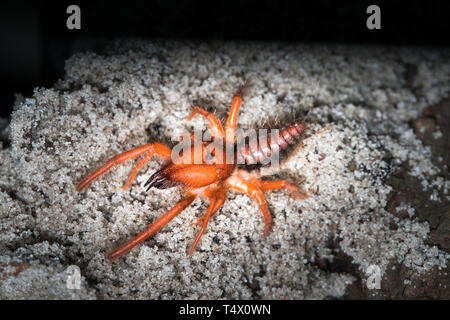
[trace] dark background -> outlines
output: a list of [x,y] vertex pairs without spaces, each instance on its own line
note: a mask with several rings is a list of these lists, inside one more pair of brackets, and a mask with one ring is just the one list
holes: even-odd
[[[64,61],[75,52],[90,50],[100,52],[105,43],[116,37],[125,37],[224,40],[242,40],[304,42],[328,42],[369,45],[375,44],[394,45],[450,46],[450,1],[348,1],[316,0],[302,1],[298,0],[274,1],[171,1],[166,0],[124,1],[117,2],[100,0],[84,1],[8,1],[0,3],[0,72],[2,83],[0,87],[0,117],[9,117],[16,92],[30,97],[35,86],[49,87],[64,74]],[[78,4],[81,10],[81,30],[67,30],[66,25],[66,9],[71,4]],[[367,6],[375,4],[381,7],[381,30],[370,30],[366,29]]]

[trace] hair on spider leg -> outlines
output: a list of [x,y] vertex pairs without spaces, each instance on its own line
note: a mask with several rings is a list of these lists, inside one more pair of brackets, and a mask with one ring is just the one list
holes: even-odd
[[279,114],[277,114],[275,115],[274,124],[275,126],[279,126],[280,124],[281,123]]
[[307,119],[310,114],[312,110],[312,108],[311,106],[305,116],[304,113],[303,109],[297,109],[293,108],[292,110],[294,110],[293,115],[291,120],[295,122],[299,122],[303,123]]
[[303,122],[306,121],[306,120],[311,113],[312,109],[312,107],[310,107],[308,111],[304,117],[303,116],[301,121]]
[[262,120],[262,127],[265,127],[267,122],[267,119],[265,118],[263,119]]
[[237,91],[236,90],[235,96],[245,97],[249,90],[254,84],[249,79],[245,79],[243,83],[244,84],[241,84]]
[[328,123],[328,124],[319,130],[310,134],[310,135],[304,138],[303,141],[304,143],[307,139],[308,140],[317,135],[319,135],[332,129],[333,127],[334,129],[334,123]]

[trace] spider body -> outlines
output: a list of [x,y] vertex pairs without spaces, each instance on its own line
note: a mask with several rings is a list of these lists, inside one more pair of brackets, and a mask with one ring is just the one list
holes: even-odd
[[[197,115],[202,115],[209,122],[209,126],[212,136],[225,145],[233,146],[244,159],[244,170],[237,166],[237,154],[233,157],[231,163],[227,163],[225,146],[221,152],[208,150],[210,143],[206,142],[196,144],[186,151],[181,152],[184,160],[180,163],[172,162],[172,150],[159,143],[150,143],[115,156],[100,168],[78,183],[76,190],[81,191],[93,181],[112,167],[125,161],[143,155],[142,159],[137,163],[123,189],[128,189],[137,173],[155,153],[168,162],[164,167],[153,174],[144,185],[149,188],[153,187],[161,189],[180,187],[185,191],[185,198],[180,201],[172,208],[132,240],[108,254],[108,259],[114,260],[157,232],[199,196],[211,200],[206,214],[192,225],[202,224],[189,253],[191,255],[205,230],[209,220],[225,202],[227,190],[230,189],[247,194],[258,203],[265,221],[265,237],[272,230],[272,218],[264,196],[265,191],[276,189],[288,189],[292,197],[303,199],[308,195],[300,192],[297,186],[285,180],[269,181],[262,181],[248,170],[250,164],[260,164],[264,156],[269,156],[274,152],[286,150],[291,145],[295,145],[303,134],[305,128],[300,121],[281,129],[279,135],[274,138],[271,136],[252,143],[247,142],[236,148],[235,135],[238,111],[242,101],[243,85],[234,96],[230,112],[224,130],[220,121],[211,113],[198,106],[193,108],[188,120]],[[196,154],[201,156],[201,163],[196,162]],[[209,160],[205,162],[205,154],[211,154]]]

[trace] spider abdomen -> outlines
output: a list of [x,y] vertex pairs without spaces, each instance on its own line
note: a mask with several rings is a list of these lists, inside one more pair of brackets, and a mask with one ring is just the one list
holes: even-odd
[[237,141],[237,158],[238,164],[251,165],[270,165],[270,158],[282,155],[283,157],[289,151],[290,147],[297,145],[304,133],[305,128],[302,122],[295,122],[280,129],[259,130],[255,135],[246,137],[241,142]]

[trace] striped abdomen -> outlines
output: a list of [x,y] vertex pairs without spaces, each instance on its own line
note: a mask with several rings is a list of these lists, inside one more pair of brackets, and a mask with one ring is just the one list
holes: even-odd
[[242,141],[237,141],[237,158],[238,164],[254,165],[255,164],[265,165],[270,164],[271,157],[279,156],[291,146],[295,146],[299,141],[304,132],[305,128],[301,122],[297,122],[281,129],[277,129],[259,130],[253,135],[246,136]]

